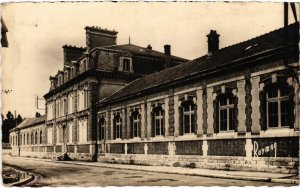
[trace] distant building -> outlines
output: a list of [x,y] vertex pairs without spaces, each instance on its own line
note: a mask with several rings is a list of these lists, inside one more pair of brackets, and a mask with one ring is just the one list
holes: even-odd
[[[181,58],[171,56],[169,45],[165,46],[165,53],[154,52],[151,47],[143,48],[131,44],[123,45],[115,45],[116,32],[94,28],[87,28],[87,48],[64,46],[65,54],[65,64],[64,69],[51,78],[51,89],[45,96],[47,109],[46,130],[47,142],[37,145],[28,144],[25,148],[43,147],[43,152],[31,152],[31,156],[48,157],[66,152],[71,159],[153,165],[164,165],[231,170],[243,170],[291,173],[298,173],[299,159],[300,100],[299,92],[299,22],[288,26],[231,46],[219,49],[219,34],[212,30],[208,35],[208,54],[188,62]],[[14,151],[23,146],[18,143],[12,146]],[[11,136],[21,135],[12,131]],[[96,32],[96,41],[91,40]],[[20,155],[26,155],[21,149]]]

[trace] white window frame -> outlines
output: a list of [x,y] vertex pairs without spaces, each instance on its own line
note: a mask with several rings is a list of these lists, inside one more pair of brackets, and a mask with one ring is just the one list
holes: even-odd
[[[276,128],[285,127],[289,127],[289,125],[281,125],[281,118],[282,114],[281,109],[281,102],[284,101],[290,101],[289,96],[281,96],[281,92],[280,90],[282,89],[278,88],[277,89],[277,97],[275,97],[269,98],[268,96],[269,92],[267,90],[266,95],[266,107],[267,123],[267,128]],[[269,114],[270,116],[268,106],[269,103],[273,103],[276,102],[278,106],[277,113],[278,111],[277,115],[278,119],[278,125],[273,127],[270,127],[269,124]]]
[[[194,130],[192,130],[192,123],[194,123],[194,124],[197,122],[192,122],[192,115],[194,115],[194,120],[195,118],[195,107],[194,110],[192,110],[192,106],[194,105],[195,106],[195,104],[191,102],[192,103],[186,104],[185,103],[182,107],[183,113],[182,111],[182,115],[183,131],[182,129],[183,134],[194,134]],[[190,117],[189,118],[189,130],[191,131],[187,132],[186,133],[185,116],[186,116]],[[188,105],[188,108],[186,112],[185,109],[187,107]]]
[[[234,107],[235,109],[234,102],[234,98],[232,98],[232,104],[229,104],[229,97],[226,97],[226,105],[222,106],[221,105],[221,100],[218,101],[219,113],[218,111],[219,115],[219,131],[222,132],[233,131],[234,129],[234,123],[233,121],[233,125],[232,127],[233,129],[230,129],[229,130],[230,120],[230,109],[233,109],[233,116],[235,115],[234,112]],[[221,112],[222,110],[226,110],[227,115],[226,130],[221,130]]]
[[[132,115],[132,121],[133,119],[132,124],[133,122],[132,129],[132,136],[133,138],[137,138],[140,137],[140,116],[139,118],[140,114],[137,112],[133,112],[137,114],[136,115]],[[135,129],[134,131],[134,129],[136,125],[136,129],[137,135],[134,134]]]
[[[164,116],[163,111],[161,108],[159,109],[158,110],[153,112],[154,114],[154,136],[163,136],[164,120]],[[157,127],[159,127],[159,134],[155,134],[157,133]],[[157,120],[159,123],[159,125],[157,125]],[[158,112],[158,115],[155,113]]]
[[115,118],[115,131],[114,129],[115,133],[115,137],[116,135],[115,139],[121,139],[122,132],[121,131],[122,121],[120,116],[117,116],[117,118]]

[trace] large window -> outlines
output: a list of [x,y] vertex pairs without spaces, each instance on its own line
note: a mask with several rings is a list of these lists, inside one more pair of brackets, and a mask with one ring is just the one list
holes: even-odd
[[105,138],[105,118],[100,118],[99,121],[99,140],[104,140]]
[[120,138],[121,138],[122,131],[122,127],[121,120],[122,122],[120,115],[115,115],[114,120],[114,137],[115,139]]
[[79,124],[78,122],[79,128],[79,142],[86,142],[87,140],[87,118],[86,118],[79,120]]
[[128,58],[124,59],[123,60],[123,71],[131,72],[130,71],[130,59],[126,59]]
[[219,130],[221,131],[225,131],[234,130],[235,112],[234,113],[235,108],[234,103],[234,99],[232,94],[223,94],[218,97],[219,98],[218,102],[219,124]]
[[163,111],[162,107],[157,107],[153,109],[154,117],[154,128],[153,126],[154,132],[154,136],[159,136],[164,135],[164,120]]
[[133,139],[135,137],[140,137],[140,115],[138,111],[133,111],[135,112],[132,112],[132,135]]
[[185,101],[187,102],[183,102],[182,107],[182,133],[184,134],[195,133],[195,106],[193,102],[194,101]]
[[290,95],[292,94],[291,89],[287,87],[287,88],[282,87],[282,88],[274,86],[267,89],[266,98],[267,126],[270,127],[278,127],[291,126],[292,122],[291,114],[292,116],[293,114],[293,104],[291,100],[290,99]]
[[69,140],[68,138],[69,143],[72,143],[73,139],[73,122],[69,122],[68,124],[68,128]]

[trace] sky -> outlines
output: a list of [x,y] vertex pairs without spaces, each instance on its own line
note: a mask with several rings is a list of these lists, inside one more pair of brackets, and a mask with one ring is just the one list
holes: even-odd
[[[207,40],[206,36],[211,29],[216,30],[220,35],[220,48],[241,42],[271,31],[283,27],[283,3],[235,3],[215,2],[211,3],[201,2],[191,2],[173,3],[169,2],[153,3],[129,3],[121,2],[115,3],[105,2],[91,3],[93,2],[70,3],[55,2],[57,3],[9,3],[1,5],[1,14],[9,31],[7,35],[9,43],[9,48],[1,48],[1,89],[13,91],[7,94],[2,93],[2,113],[6,114],[8,110],[15,111],[23,117],[33,117],[37,111],[44,115],[44,110],[37,110],[35,104],[36,94],[41,98],[49,91],[50,85],[49,77],[54,75],[63,68],[63,51],[62,46],[66,44],[85,47],[85,26],[98,26],[103,28],[114,29],[118,32],[117,44],[123,44],[128,43],[129,35],[133,44],[146,47],[150,43],[154,50],[163,51],[164,44],[171,44],[171,54],[192,60],[207,53]],[[295,22],[290,10],[289,23]],[[39,108],[45,108],[41,99]],[[299,5],[296,5],[297,11],[299,20]]]

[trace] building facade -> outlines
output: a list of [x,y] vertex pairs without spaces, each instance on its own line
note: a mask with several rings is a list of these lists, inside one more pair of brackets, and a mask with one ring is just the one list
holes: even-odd
[[117,92],[98,102],[98,141],[99,153],[103,153],[98,160],[116,163],[122,163],[152,165],[181,166],[215,169],[263,171],[289,173],[297,173],[299,168],[299,140],[300,118],[299,65],[299,22],[229,47],[219,49],[219,35],[213,30],[208,36],[208,54],[204,56],[188,62],[136,80]]
[[[132,44],[117,45],[117,32],[97,27],[85,27],[86,33],[86,47],[79,47],[63,45],[64,59],[63,69],[58,71],[55,76],[50,76],[50,80],[51,84],[49,92],[44,95],[46,101],[45,138],[44,144],[46,157],[50,157],[68,152],[71,159],[82,160],[97,160],[98,148],[95,143],[97,135],[97,115],[96,102],[108,96],[122,88],[127,84],[138,78],[142,77],[148,74],[160,71],[168,67],[172,67],[187,61],[186,59],[181,58],[171,55],[171,45],[164,45],[165,52],[163,53],[153,50],[151,46],[142,47]],[[18,144],[14,144],[13,149],[19,150],[22,145],[19,141]],[[19,129],[12,131],[11,136],[18,133]],[[22,155],[22,153],[15,152],[15,154]],[[44,154],[39,155],[44,157]]]
[[[144,48],[132,44],[116,45],[116,32],[93,27],[86,27],[87,48],[64,46],[64,69],[51,78],[51,89],[45,96],[47,109],[44,125],[37,125],[33,132],[33,140],[27,148],[27,155],[50,158],[65,153],[72,159],[134,164],[180,166],[215,169],[264,171],[288,173],[297,173],[299,166],[299,140],[300,118],[299,73],[299,22],[288,26],[231,46],[219,49],[219,36],[215,30],[208,33],[208,54],[188,62],[184,59],[172,56],[169,44],[165,46],[165,53],[154,51],[150,45]],[[30,129],[21,126],[10,133],[14,155],[22,155],[21,133]],[[34,143],[42,143],[41,149],[34,149]],[[39,134],[45,137],[40,139]]]

